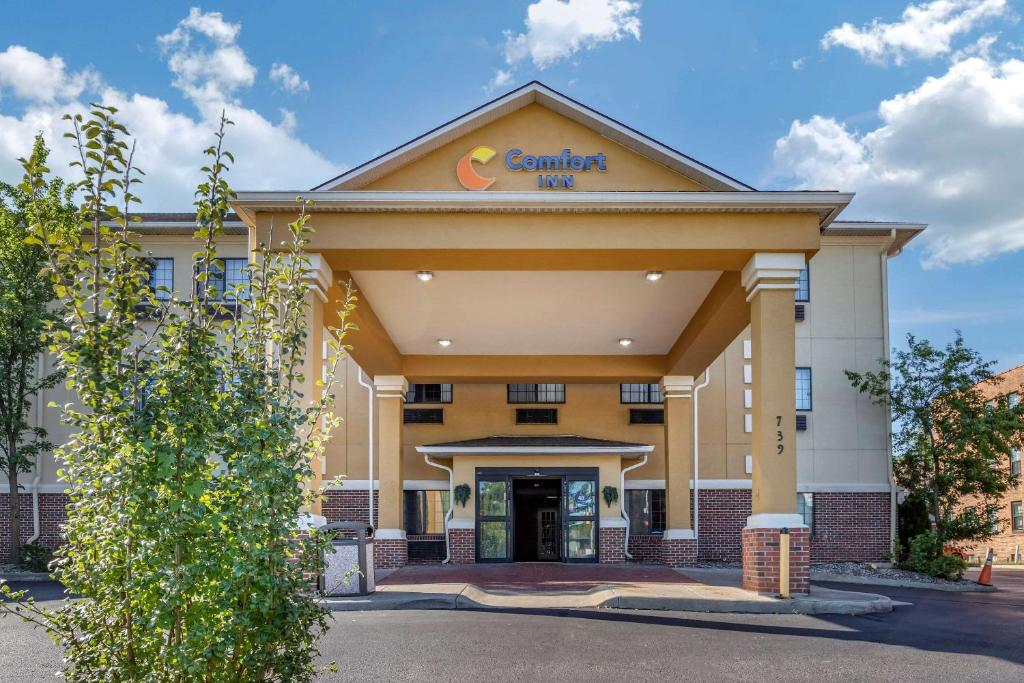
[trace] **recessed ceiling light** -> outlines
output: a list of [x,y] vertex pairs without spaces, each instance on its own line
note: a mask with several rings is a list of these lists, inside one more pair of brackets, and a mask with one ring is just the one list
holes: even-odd
[[627,347],[631,345],[633,343],[633,339],[629,338],[620,338],[618,341],[619,345],[623,347]]
[[438,344],[443,347],[446,348],[452,345],[453,341],[449,338],[442,338],[437,340]]
[[660,280],[663,276],[663,271],[656,271],[652,270],[646,272],[645,276],[648,281],[654,282]]
[[425,271],[418,271],[416,274],[417,278],[422,281],[425,282],[432,280],[434,276],[433,272],[424,270]]

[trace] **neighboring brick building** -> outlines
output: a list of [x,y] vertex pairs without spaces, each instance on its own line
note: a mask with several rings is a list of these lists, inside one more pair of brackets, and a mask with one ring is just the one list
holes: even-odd
[[[988,548],[992,548],[996,561],[1010,561],[1015,558],[1019,561],[1024,554],[1024,476],[1020,476],[1016,485],[1010,489],[1002,499],[1003,506],[1000,510],[996,522],[1000,531],[988,542],[969,547],[968,552],[978,558],[983,558]],[[986,386],[982,388],[987,399],[997,396],[1007,396],[1011,404],[1019,402],[1024,394],[1024,364],[1010,369],[997,375],[1002,381],[994,386]],[[1018,475],[1022,475],[1022,449],[1017,448],[1001,466]]]

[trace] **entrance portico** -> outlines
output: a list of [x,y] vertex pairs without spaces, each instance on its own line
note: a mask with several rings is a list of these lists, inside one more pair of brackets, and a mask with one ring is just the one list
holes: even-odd
[[[343,283],[351,282],[360,294],[348,338],[352,357],[376,389],[376,454],[379,477],[378,565],[395,566],[406,563],[402,500],[412,461],[403,440],[404,396],[409,384],[439,383],[457,386],[487,384],[660,385],[664,398],[664,441],[637,474],[664,481],[667,516],[661,559],[674,566],[695,562],[697,543],[690,509],[695,450],[694,384],[749,324],[752,332],[752,514],[743,535],[745,582],[759,590],[776,590],[777,529],[788,526],[799,544],[795,430],[793,291],[802,266],[820,247],[821,233],[853,196],[835,192],[758,192],[539,85],[532,84],[302,196],[312,202],[314,233],[308,246],[329,283],[327,301],[341,300]],[[488,455],[487,465],[454,454],[437,462],[452,469],[451,487],[467,484],[472,494],[465,507],[456,504],[447,528],[449,556],[457,563],[481,559],[483,529],[492,534],[510,513],[478,516],[488,468],[508,469],[505,496],[514,496],[516,472],[535,468],[564,489],[559,506],[562,560],[570,556],[566,488],[576,467],[597,471],[592,493],[599,512],[577,522],[593,522],[594,560],[623,560],[626,541],[622,468],[638,463],[638,452],[561,454],[548,450]],[[528,189],[518,169],[484,166],[483,146],[522,150],[566,149],[603,158],[603,164],[577,176],[572,189]],[[272,227],[295,219],[295,192],[242,192],[234,206],[250,226],[250,243],[269,241]],[[472,423],[442,424],[450,442],[503,434],[510,411],[479,413]],[[461,190],[455,168],[493,171],[494,182],[479,191]],[[620,432],[596,413],[577,433],[602,440]],[[564,435],[561,423],[525,424],[516,420],[516,434]],[[321,318],[328,327],[337,316],[337,308],[324,303]],[[801,569],[792,569],[793,590],[802,590]]]

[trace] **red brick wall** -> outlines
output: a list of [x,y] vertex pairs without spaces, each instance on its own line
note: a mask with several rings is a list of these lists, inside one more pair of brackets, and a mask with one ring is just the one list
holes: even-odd
[[810,539],[811,557],[812,562],[845,561],[886,561],[891,550],[890,531],[890,493],[814,493],[814,529]]
[[741,532],[751,511],[751,491],[747,489],[700,489],[699,494],[700,499],[698,527],[700,544],[698,549],[700,561],[719,561],[738,562],[741,558]]
[[655,562],[659,563],[662,561],[661,546],[661,535],[630,535],[628,549],[634,561],[641,562]]
[[[368,522],[368,490],[343,489],[337,490],[328,490],[322,502],[321,512],[328,522],[349,521],[355,521]],[[379,492],[374,491],[374,527],[379,517],[378,508]]]
[[667,565],[673,567],[679,567],[692,566],[697,561],[697,544],[695,540],[691,539],[663,539],[661,543],[662,557],[662,561]]
[[471,528],[455,528],[449,530],[449,538],[451,562],[455,564],[462,564],[475,563],[475,530]]
[[[40,517],[40,536],[38,541],[47,548],[54,549],[63,542],[62,528],[67,518],[66,509],[69,497],[63,493],[39,493]],[[14,558],[9,543],[8,532],[10,520],[8,494],[4,493],[0,495],[0,562],[13,562]],[[19,502],[21,523],[20,536],[22,544],[33,534],[32,502],[30,493],[19,493]]]
[[616,527],[609,528],[601,527],[599,531],[600,535],[599,558],[599,562],[604,563],[619,563],[625,561],[624,549],[625,529]]
[[[779,529],[745,529],[742,533],[743,573],[743,588],[762,593],[778,593],[780,584],[779,575]],[[810,546],[809,533],[807,529],[793,529],[790,534],[790,593],[805,593],[809,592]]]
[[405,566],[408,562],[408,551],[407,540],[403,539],[374,539],[374,563],[375,569],[397,568]]

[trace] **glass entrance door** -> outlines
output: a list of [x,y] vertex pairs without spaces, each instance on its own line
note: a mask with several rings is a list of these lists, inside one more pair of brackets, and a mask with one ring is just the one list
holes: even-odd
[[566,562],[593,562],[597,560],[597,519],[598,509],[596,493],[597,489],[597,477],[582,477],[570,475],[563,477],[563,525],[564,551],[563,556]]
[[511,479],[507,476],[480,476],[477,481],[477,520],[476,524],[477,548],[477,562],[511,562],[510,532],[511,502]]

